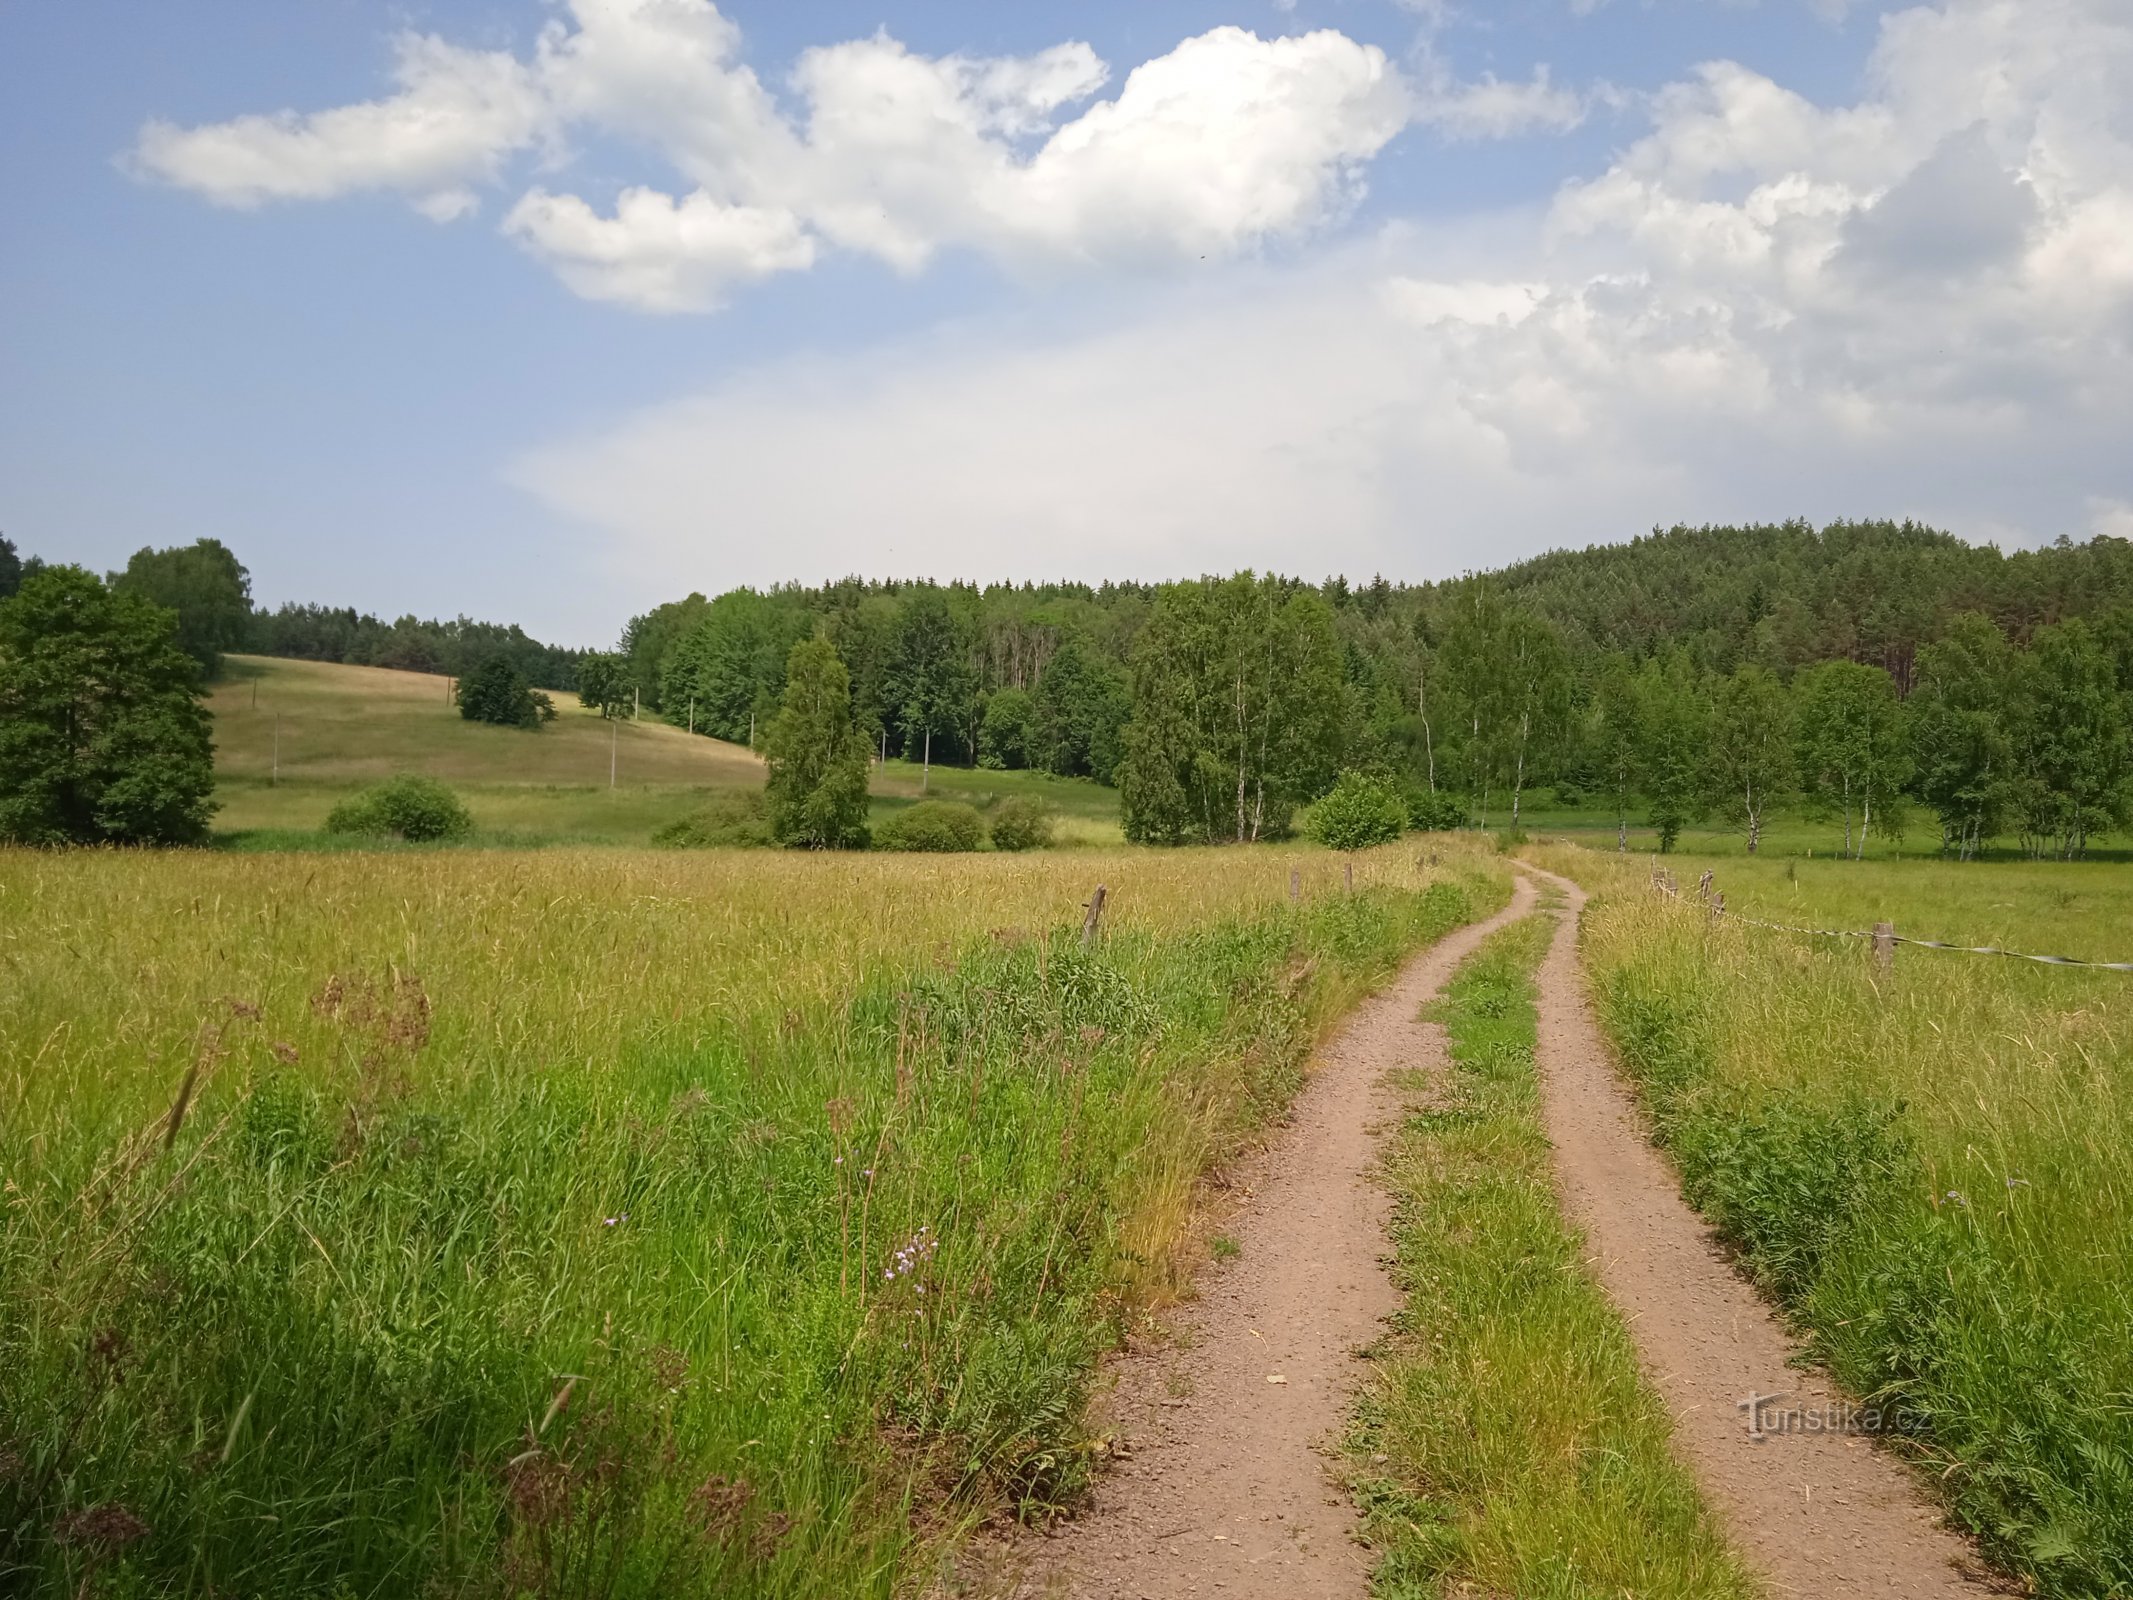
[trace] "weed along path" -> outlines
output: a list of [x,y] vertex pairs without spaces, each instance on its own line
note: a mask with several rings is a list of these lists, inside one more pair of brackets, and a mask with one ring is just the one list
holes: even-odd
[[1240,1254],[1203,1283],[1201,1296],[1171,1319],[1176,1338],[1156,1356],[1122,1362],[1106,1412],[1119,1442],[1117,1465],[1100,1480],[1088,1512],[1030,1550],[1014,1594],[1082,1600],[1178,1600],[1195,1595],[1237,1600],[1330,1600],[1367,1595],[1369,1558],[1354,1538],[1358,1516],[1327,1475],[1330,1441],[1341,1426],[1357,1372],[1356,1350],[1375,1341],[1399,1300],[1383,1268],[1389,1198],[1371,1176],[1378,1150],[1373,1128],[1398,1113],[1388,1071],[1418,1065],[1434,1037],[1417,1019],[1420,1008],[1493,931],[1530,912],[1535,891],[1521,878],[1510,906],[1489,919],[1454,932],[1410,962],[1385,990],[1359,1005],[1320,1054],[1318,1068],[1293,1105],[1290,1126],[1244,1177],[1247,1199],[1228,1227]]
[[1577,953],[1578,918],[1586,897],[1572,882],[1530,868],[1563,892],[1567,902],[1540,974],[1537,1054],[1546,1123],[1567,1211],[1585,1233],[1594,1273],[1630,1323],[1644,1365],[1675,1419],[1675,1449],[1691,1465],[1735,1546],[1779,1597],[1975,1597],[1987,1591],[1967,1577],[1977,1560],[1965,1542],[1944,1527],[1900,1464],[1877,1451],[1855,1426],[1859,1414],[1824,1380],[1788,1365],[1795,1348],[1769,1309],[1714,1245],[1708,1229],[1681,1197],[1673,1174],[1649,1143],[1635,1105],[1618,1078],[1583,986]]

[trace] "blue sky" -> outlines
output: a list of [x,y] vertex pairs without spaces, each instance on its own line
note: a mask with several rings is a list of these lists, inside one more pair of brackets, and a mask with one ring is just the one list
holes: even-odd
[[2002,544],[2133,529],[2133,388],[2133,22],[2115,0],[1949,0],[1911,7],[1699,0],[1437,4],[764,5],[675,0],[376,5],[347,0],[150,8],[77,0],[0,8],[0,528],[27,551],[108,568],[139,545],[221,536],[249,563],[258,596],[509,619],[571,644],[606,642],[629,613],[686,590],[841,575],[1164,577],[1249,565],[1422,579],[1679,520],[1912,513]]

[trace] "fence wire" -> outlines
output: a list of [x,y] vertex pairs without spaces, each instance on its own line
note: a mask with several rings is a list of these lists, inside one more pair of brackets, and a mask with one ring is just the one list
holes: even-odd
[[[2111,962],[2023,952],[1995,946],[1971,945],[1891,934],[1878,935],[1892,943],[1945,951],[1999,956],[2045,965],[2086,968],[2094,970],[2133,973],[2133,962]],[[1874,930],[1826,929],[1776,923],[1731,912],[1724,907],[1722,894],[1712,901],[1708,873],[1698,895],[1723,918],[1750,926],[1808,936],[1872,941],[1878,936]],[[1686,905],[1688,899],[1670,879],[1655,872],[1651,881],[1657,890]]]

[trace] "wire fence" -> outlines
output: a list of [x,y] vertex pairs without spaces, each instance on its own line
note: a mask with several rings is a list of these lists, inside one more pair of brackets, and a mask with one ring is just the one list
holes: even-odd
[[[1891,923],[1883,923],[1873,930],[1815,928],[1772,922],[1727,911],[1723,893],[1714,889],[1712,872],[1704,872],[1694,894],[1708,908],[1714,920],[1724,918],[1753,927],[1814,937],[1870,941],[1886,966],[1896,944],[1952,952],[1998,956],[2045,965],[2133,973],[2133,961],[2116,962],[2029,953],[1988,945],[1973,945],[1896,935]],[[1689,903],[1670,872],[1654,867],[1651,881],[1655,890],[1685,904]]]

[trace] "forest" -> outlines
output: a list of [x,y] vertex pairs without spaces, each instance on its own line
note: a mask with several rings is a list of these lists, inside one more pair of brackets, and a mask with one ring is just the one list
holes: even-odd
[[1619,545],[1555,552],[1496,572],[1419,585],[1243,575],[1168,584],[981,585],[858,581],[688,596],[633,619],[607,669],[672,724],[752,744],[778,708],[791,646],[820,632],[849,669],[853,716],[882,757],[1044,771],[1119,785],[1128,838],[1166,843],[1275,837],[1346,768],[1375,771],[1400,783],[1421,826],[1517,824],[1532,794],[1656,826],[1668,846],[1688,820],[1715,815],[1737,822],[1753,850],[1773,804],[1840,818],[1849,851],[1932,819],[1948,852],[1965,858],[2002,836],[2034,855],[2081,856],[2093,838],[2127,821],[2133,657],[2133,544],[2107,537],[2004,554],[1913,523],[1671,528]]

